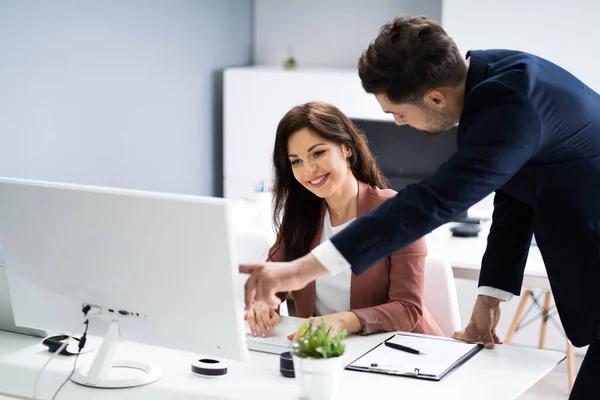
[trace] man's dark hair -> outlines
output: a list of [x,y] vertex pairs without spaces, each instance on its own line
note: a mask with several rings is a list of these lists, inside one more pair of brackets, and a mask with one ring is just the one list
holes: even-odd
[[441,26],[425,17],[398,17],[381,28],[377,37],[361,55],[358,65],[359,74],[364,90],[372,94],[385,94],[391,103],[420,103],[426,91],[432,88],[457,85],[466,75],[466,67],[462,56],[453,40],[449,37]]

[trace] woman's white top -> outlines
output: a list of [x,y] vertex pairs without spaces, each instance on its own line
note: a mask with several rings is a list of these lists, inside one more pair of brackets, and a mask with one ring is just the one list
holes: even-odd
[[[350,290],[352,270],[349,269],[336,275],[324,275],[316,279],[315,315],[321,316],[350,310]],[[341,225],[334,227],[331,226],[330,216],[327,207],[324,216],[323,228],[320,240],[320,244],[326,241],[352,223],[353,219]]]

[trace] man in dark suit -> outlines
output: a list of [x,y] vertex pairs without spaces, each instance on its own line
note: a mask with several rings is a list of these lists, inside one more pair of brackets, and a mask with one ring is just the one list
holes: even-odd
[[335,274],[349,267],[358,275],[375,262],[448,222],[491,193],[495,192],[493,220],[479,279],[479,292],[468,327],[454,337],[471,341],[481,341],[489,348],[499,341],[495,332],[500,314],[499,303],[520,294],[524,268],[533,234],[544,259],[558,312],[567,335],[576,347],[590,344],[571,394],[574,400],[592,393],[599,394],[595,380],[600,374],[600,297],[596,294],[600,281],[600,96],[568,72],[546,60],[523,52],[504,50],[470,51],[463,60],[455,44],[439,25],[422,17],[398,18],[383,27],[378,36],[360,58],[359,73],[364,89],[375,96],[385,112],[392,113],[398,125],[407,124],[431,134],[441,133],[458,123],[458,151],[428,179],[409,186],[301,259],[287,262],[240,266],[240,273],[251,273],[246,286],[246,302],[259,301],[277,304],[276,292],[300,288],[322,274]]

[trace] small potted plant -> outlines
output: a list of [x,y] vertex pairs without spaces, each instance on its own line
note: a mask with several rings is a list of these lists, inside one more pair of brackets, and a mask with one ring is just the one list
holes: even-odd
[[289,57],[284,61],[283,65],[284,69],[291,70],[296,69],[297,67],[297,62],[294,56],[293,55],[293,47],[290,43],[288,51],[289,55]]
[[322,321],[317,325],[305,323],[301,326],[298,339],[294,341],[292,355],[296,380],[299,391],[300,398],[306,400],[331,400],[336,398],[340,374],[343,370],[342,356],[345,350],[343,341],[348,331],[342,330],[333,337],[329,335],[329,327],[326,321]]
[[288,57],[284,62],[284,69],[291,70],[296,69],[297,67],[297,63],[294,57]]

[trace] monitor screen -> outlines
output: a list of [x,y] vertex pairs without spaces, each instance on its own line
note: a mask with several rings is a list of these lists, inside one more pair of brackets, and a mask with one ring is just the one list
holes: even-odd
[[393,122],[352,119],[356,126],[366,135],[370,149],[374,155],[380,168],[388,180],[391,188],[397,191],[401,190],[409,184],[418,182],[428,177],[457,151],[456,126],[436,136],[429,136],[409,126],[397,126]]

